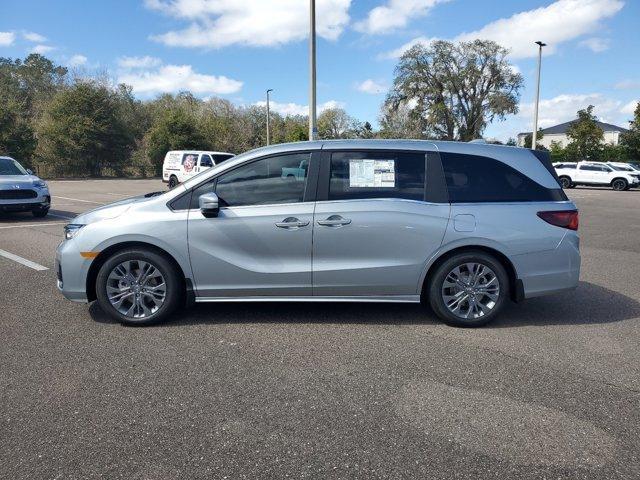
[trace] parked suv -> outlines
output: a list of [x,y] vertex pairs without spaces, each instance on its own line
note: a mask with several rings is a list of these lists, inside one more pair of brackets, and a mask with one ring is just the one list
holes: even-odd
[[24,168],[14,159],[10,157],[0,157],[0,212],[12,212],[31,211],[34,217],[45,217],[49,211],[51,198],[46,182],[34,175],[31,171]]
[[627,190],[632,187],[637,187],[640,183],[640,178],[637,174],[612,167],[605,163],[597,162],[579,162],[575,164],[563,164],[555,169],[563,188],[573,188],[578,185],[605,186],[609,186],[616,190],[620,191]]
[[[251,151],[216,166],[165,193],[126,200],[82,214],[65,227],[65,239],[57,249],[58,287],[68,299],[83,302],[97,300],[103,309],[124,324],[147,324],[169,319],[176,308],[194,302],[273,301],[358,302],[428,302],[439,317],[453,326],[479,326],[493,319],[510,299],[516,301],[572,289],[578,284],[580,264],[577,209],[561,189],[547,155],[522,148],[449,142],[349,140],[284,144]],[[281,174],[289,169],[298,169],[307,161],[304,177]]]

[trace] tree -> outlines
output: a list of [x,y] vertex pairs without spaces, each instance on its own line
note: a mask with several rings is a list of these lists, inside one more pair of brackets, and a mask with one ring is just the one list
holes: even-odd
[[352,136],[353,132],[354,119],[348,115],[344,109],[340,108],[330,108],[325,110],[319,115],[317,123],[318,129],[318,135],[319,139],[334,139],[349,138]]
[[640,100],[635,107],[633,120],[629,121],[630,125],[629,130],[621,135],[620,142],[624,149],[627,158],[637,161],[640,160]]
[[421,137],[434,137],[442,139],[468,141],[480,137],[487,125],[497,119],[503,120],[506,114],[518,113],[519,92],[523,84],[523,77],[515,71],[507,59],[508,50],[491,41],[477,40],[471,42],[460,42],[434,41],[428,46],[420,44],[414,46],[404,53],[396,67],[394,84],[385,101],[385,116],[393,115],[395,110],[409,108],[408,123],[412,128],[406,133],[414,134],[416,126]]
[[517,142],[515,138],[511,137],[510,136],[506,143],[507,146],[517,146]]
[[602,144],[604,140],[604,132],[597,124],[597,118],[593,115],[594,105],[589,105],[586,109],[578,110],[577,115],[578,119],[571,124],[567,130],[567,135],[571,142],[567,146],[567,154],[571,159],[580,160],[590,159],[591,160],[599,160],[602,149]]
[[80,81],[71,87],[57,93],[48,105],[38,126],[37,132],[39,140],[36,155],[46,163],[58,166],[73,166],[74,174],[88,172],[99,177],[105,168],[113,168],[117,173],[129,158],[134,146],[134,139],[119,116],[119,93],[92,81]]
[[566,160],[566,153],[564,148],[563,148],[561,143],[556,141],[552,141],[550,145],[550,150],[549,150],[552,162],[556,163],[557,162],[562,162]]
[[[542,129],[538,129],[538,131],[536,141],[536,149],[543,149],[547,150],[537,141],[541,140],[544,136]],[[525,137],[524,144],[524,148],[532,148],[532,133],[528,133]]]
[[181,150],[190,149],[205,150],[209,148],[209,144],[205,139],[198,127],[198,123],[196,117],[185,109],[179,107],[164,112],[159,116],[145,136],[145,140],[147,147],[148,155],[157,172],[161,173],[162,165],[165,155],[170,150]]

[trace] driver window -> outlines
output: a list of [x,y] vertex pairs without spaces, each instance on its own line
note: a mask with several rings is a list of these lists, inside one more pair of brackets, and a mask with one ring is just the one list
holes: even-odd
[[310,153],[296,153],[271,157],[255,161],[237,168],[217,178],[216,192],[222,206],[264,205],[269,204],[298,203],[303,201],[304,192],[307,176],[307,165],[310,157]]
[[213,167],[213,162],[209,154],[202,154],[200,160],[200,166],[203,167]]

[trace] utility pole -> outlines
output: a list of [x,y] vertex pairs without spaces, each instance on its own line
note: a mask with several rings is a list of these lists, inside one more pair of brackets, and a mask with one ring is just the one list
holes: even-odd
[[316,32],[315,9],[315,0],[310,0],[310,33],[309,42],[310,64],[310,81],[309,104],[309,140],[311,141],[316,139],[317,130],[316,121]]
[[541,67],[542,47],[548,45],[540,41],[534,42],[539,46],[538,59],[537,79],[536,94],[534,112],[534,122],[532,136],[532,141],[531,148],[535,150],[537,141],[538,119],[539,100],[540,88]]
[[266,92],[266,146],[270,145],[270,99],[269,94],[274,90],[272,89],[267,89]]

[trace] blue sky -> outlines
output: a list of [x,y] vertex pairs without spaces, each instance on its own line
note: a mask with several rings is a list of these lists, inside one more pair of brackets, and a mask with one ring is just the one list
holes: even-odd
[[[491,38],[511,49],[511,61],[525,77],[520,113],[490,126],[484,136],[505,139],[531,127],[536,63],[536,39],[549,43],[543,59],[540,123],[543,127],[571,119],[577,110],[593,103],[601,120],[625,126],[640,95],[640,0],[317,0],[318,32],[318,103],[325,106],[341,105],[353,116],[376,124],[384,94],[392,81],[397,57],[406,46],[434,38],[451,39]],[[0,57],[22,57],[34,50],[86,74],[108,71],[115,81],[130,83],[139,98],[151,98],[159,93],[190,89],[200,97],[219,96],[247,106],[263,100],[266,88],[273,88],[273,108],[283,113],[306,113],[308,86],[307,0],[111,0],[107,2],[72,0],[2,0],[0,7]]]

